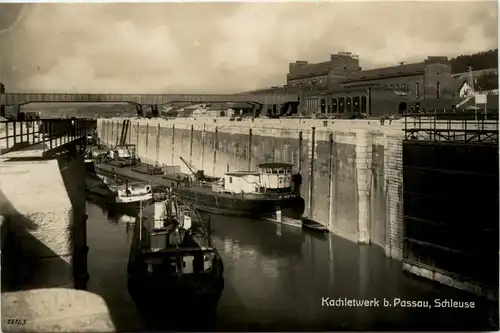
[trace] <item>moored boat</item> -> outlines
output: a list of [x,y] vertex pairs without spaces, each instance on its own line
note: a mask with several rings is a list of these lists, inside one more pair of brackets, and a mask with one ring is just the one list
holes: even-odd
[[120,145],[108,150],[107,156],[101,162],[105,162],[112,165],[119,167],[131,166],[135,166],[138,162],[136,155],[136,146],[132,144],[127,144],[123,145]]
[[306,229],[313,231],[327,233],[329,232],[329,229],[327,227],[316,221],[305,217],[302,217],[301,219],[303,228]]
[[153,198],[153,193],[151,185],[139,183],[135,184],[131,184],[126,180],[125,184],[115,185],[110,185],[109,187],[114,195],[114,201],[117,206],[126,205],[139,208],[139,202],[151,201]]
[[[135,145],[122,145],[109,150],[106,157],[95,161],[95,170],[100,174],[109,177],[132,181],[146,182],[152,186],[155,191],[158,190],[164,191],[168,188],[174,186],[177,179],[177,175],[180,175],[180,167],[151,165],[146,163],[142,163],[136,156],[136,152]],[[173,170],[176,174],[170,174]],[[183,174],[182,177],[188,176]]]
[[256,217],[262,217],[280,211],[285,217],[300,218],[304,212],[305,204],[299,193],[297,183],[292,190],[292,164],[278,163],[265,163],[258,165],[259,171],[240,171],[226,173],[223,179],[208,184],[196,182],[195,184],[172,189],[183,199],[193,204],[200,210],[212,213],[235,216]]
[[153,189],[149,184],[142,182],[130,183],[127,181],[123,181],[102,175],[98,173],[94,173],[88,172],[86,179],[87,192],[105,205],[108,210],[114,213],[127,213],[135,215],[139,209],[139,203],[153,201],[154,197]]
[[296,228],[300,228],[305,229],[311,231],[323,233],[329,233],[329,229],[325,226],[318,222],[311,219],[305,217],[301,217],[300,219],[291,218],[284,216],[282,216],[279,210],[276,214],[272,214],[268,216],[263,216],[262,219],[266,221],[271,222],[278,224]]
[[215,311],[224,286],[223,271],[223,263],[209,235],[207,223],[193,207],[184,203],[179,199],[169,195],[167,200],[145,205],[140,211],[135,223],[128,265],[128,285],[131,296],[141,310],[159,309],[164,315],[168,313],[165,308],[172,306],[170,310],[184,310],[186,305],[189,309],[199,309],[207,313]]

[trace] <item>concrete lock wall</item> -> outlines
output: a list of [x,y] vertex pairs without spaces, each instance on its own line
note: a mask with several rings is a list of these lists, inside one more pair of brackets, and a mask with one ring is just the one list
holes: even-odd
[[7,261],[13,261],[13,269],[8,272],[16,275],[11,278],[15,288],[74,287],[74,271],[86,263],[85,258],[74,253],[85,244],[85,180],[85,167],[83,157],[76,158],[61,157],[57,159],[40,161],[0,161],[0,213],[9,221],[9,235],[5,237],[14,239],[14,252],[6,248]]
[[72,207],[72,220],[71,237],[73,242],[72,255],[72,265],[75,282],[75,286],[81,289],[85,287],[87,271],[87,241],[86,222],[87,218],[86,213],[86,183],[85,178],[87,173],[83,155],[78,156],[62,155],[57,160],[67,194],[70,200]]
[[[179,165],[182,172],[191,173],[180,160],[181,156],[195,167],[204,170],[207,175],[221,176],[228,171],[255,169],[257,164],[273,161],[291,163],[302,176],[301,193],[306,202],[306,215],[328,227],[334,233],[355,242],[372,243],[382,246],[390,257],[402,259],[402,127],[401,122],[383,126],[379,122],[345,120],[325,121],[320,120],[266,119],[245,120],[237,122],[222,118],[214,119],[185,118],[172,120],[158,119],[132,120],[127,132],[127,143],[137,145],[137,155],[145,162],[163,165]],[[105,144],[114,146],[122,132],[123,119],[114,118],[98,120],[98,133]]]

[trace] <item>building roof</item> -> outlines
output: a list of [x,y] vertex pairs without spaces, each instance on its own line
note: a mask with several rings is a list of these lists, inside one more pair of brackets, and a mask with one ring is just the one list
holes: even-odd
[[239,177],[249,175],[260,175],[260,172],[256,171],[236,171],[232,172],[229,172],[224,175],[229,176]]
[[330,60],[326,62],[319,63],[303,65],[296,68],[290,73],[287,76],[288,79],[299,79],[313,77],[317,76],[326,75],[330,72],[331,66]]
[[402,76],[417,75],[425,73],[425,62],[420,63],[406,64],[397,66],[374,69],[370,70],[366,70],[352,73],[342,82],[347,83],[360,81],[381,79],[385,78]]
[[[465,79],[459,80],[461,79],[455,79],[457,80],[453,80],[449,87],[450,91],[454,92],[458,92],[466,83],[468,86],[468,80],[463,80]],[[474,79],[474,90],[477,91],[481,91],[482,89],[477,83]]]
[[273,169],[282,168],[292,168],[293,166],[293,164],[283,163],[276,163],[270,162],[272,163],[263,163],[258,165],[259,168],[269,168]]

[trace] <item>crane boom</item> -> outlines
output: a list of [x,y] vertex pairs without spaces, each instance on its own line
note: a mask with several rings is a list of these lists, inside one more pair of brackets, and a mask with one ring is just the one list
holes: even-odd
[[186,165],[193,175],[195,175],[196,174],[198,170],[189,163],[182,157],[180,157],[181,161]]

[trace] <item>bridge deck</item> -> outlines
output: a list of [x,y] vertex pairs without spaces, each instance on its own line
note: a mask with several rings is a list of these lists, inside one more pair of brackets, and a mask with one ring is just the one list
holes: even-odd
[[30,158],[42,158],[48,153],[76,140],[81,139],[81,136],[62,136],[57,138],[56,138],[42,142],[38,142],[36,143],[24,141],[23,144],[27,144],[27,146],[22,148],[7,152],[2,154],[0,152],[0,159],[12,159],[23,158],[21,159]]
[[126,102],[147,105],[158,105],[176,102],[197,102],[201,103],[230,102],[251,102],[270,105],[275,104],[283,104],[287,102],[297,102],[298,96],[294,94],[248,94],[242,95],[224,94],[71,94],[63,93],[45,94],[23,93],[8,93],[6,94],[0,94],[0,105],[21,105],[30,103],[76,102],[85,102],[89,103],[96,102]]
[[0,123],[0,160],[11,159],[42,158],[57,151],[63,146],[77,140],[86,139],[87,133],[87,127],[90,126],[87,119],[75,118],[69,119],[53,119],[6,121]]

